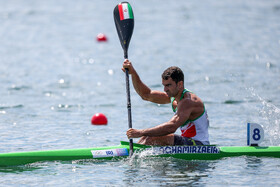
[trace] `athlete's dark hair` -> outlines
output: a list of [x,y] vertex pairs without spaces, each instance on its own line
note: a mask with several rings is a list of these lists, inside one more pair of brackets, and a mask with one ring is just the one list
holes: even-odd
[[172,78],[173,82],[174,80],[176,84],[180,81],[183,81],[184,84],[184,76],[183,72],[180,68],[175,66],[172,66],[168,68],[163,72],[162,77],[162,79],[167,80],[170,78]]

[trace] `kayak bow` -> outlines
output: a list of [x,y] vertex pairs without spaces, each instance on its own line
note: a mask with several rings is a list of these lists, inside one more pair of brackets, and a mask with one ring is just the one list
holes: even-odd
[[[174,158],[188,160],[214,160],[226,157],[246,156],[267,157],[273,157],[280,158],[280,146],[259,147],[247,146],[227,146],[219,147],[211,145],[209,146],[160,146],[154,147],[138,144],[134,144],[134,152],[148,156],[172,157]],[[117,146],[105,147],[74,149],[35,151],[25,152],[3,153],[0,154],[0,166],[23,165],[36,162],[49,161],[68,161],[72,160],[95,159],[99,159],[110,160],[114,158],[119,159],[124,158],[129,156],[129,142],[125,142],[121,141],[121,144]]]

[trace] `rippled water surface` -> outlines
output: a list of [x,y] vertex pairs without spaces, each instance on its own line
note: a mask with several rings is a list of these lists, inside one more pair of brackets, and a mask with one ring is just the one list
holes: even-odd
[[[126,140],[127,118],[125,83],[124,74],[121,70],[123,54],[115,28],[112,12],[118,2],[113,0],[99,1],[94,0],[66,1],[53,1],[14,0],[0,2],[0,116],[0,152],[78,148],[118,145],[120,140]],[[232,146],[246,145],[246,124],[251,121],[261,124],[265,131],[265,138],[262,145],[280,145],[280,83],[280,2],[275,0],[261,1],[192,1],[163,2],[155,0],[145,1],[130,1],[134,11],[135,25],[128,56],[144,82],[153,89],[162,90],[161,81],[161,72],[169,66],[174,65],[181,67],[185,73],[185,86],[201,97],[205,103],[210,120],[210,140],[212,144]],[[102,162],[87,161],[35,163],[27,166],[0,168],[0,181],[2,185],[19,186],[55,185],[66,186],[107,186],[111,185],[122,186],[161,186],[222,186],[227,185],[242,186],[279,186],[280,159],[270,158],[257,158],[239,157],[212,161],[185,161],[166,158],[136,158],[129,160]],[[142,101],[135,91],[131,88],[133,128],[148,128],[172,118],[171,106],[167,105],[157,105]],[[107,117],[109,122],[107,126],[92,126],[90,122],[92,115],[102,111]],[[100,43],[95,40],[98,33],[104,33],[108,38],[107,42]]]

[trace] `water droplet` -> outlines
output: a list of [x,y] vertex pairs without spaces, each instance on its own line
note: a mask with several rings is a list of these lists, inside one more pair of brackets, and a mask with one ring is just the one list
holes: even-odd
[[266,67],[268,70],[271,66],[271,63],[269,62],[266,63]]
[[94,59],[91,58],[88,60],[89,64],[93,64],[95,62]]
[[65,82],[65,80],[63,79],[61,79],[57,82],[60,84],[64,84]]
[[109,75],[113,75],[114,73],[115,72],[111,69],[109,69],[108,72]]

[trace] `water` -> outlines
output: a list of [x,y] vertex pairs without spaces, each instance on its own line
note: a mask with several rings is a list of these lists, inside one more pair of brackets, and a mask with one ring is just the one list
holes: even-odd
[[[116,32],[112,14],[113,9],[118,2],[112,0],[102,1],[52,1],[13,0],[0,2],[0,96],[0,152],[92,147],[114,145],[118,145],[120,140],[126,140],[127,118],[125,84],[125,78],[121,68],[123,56]],[[280,71],[280,1],[274,1],[192,1],[162,2],[154,1],[131,1],[135,17],[135,26],[129,50],[129,57],[144,82],[153,89],[162,90],[160,75],[167,66],[176,65],[182,68],[186,76],[186,87],[201,97],[205,102],[210,120],[210,143],[221,145],[246,145],[246,122],[260,123],[265,131],[265,138],[262,145],[280,145],[279,131],[280,107],[279,91]],[[57,185],[66,186],[113,186],[142,186],[146,185],[157,186],[222,186],[226,185],[247,186],[279,185],[279,159],[238,157],[212,161],[185,161],[170,159],[140,159],[105,162],[80,161],[68,162],[47,162],[18,167],[0,168],[0,180],[2,185],[17,186]],[[169,105],[157,105],[142,101],[135,91],[131,88],[133,128],[147,128],[161,123],[171,118],[172,113]],[[91,116],[99,111],[107,115],[109,123],[107,126],[97,127],[90,124]],[[109,40],[105,43],[96,43],[96,37],[99,32],[105,33]]]

